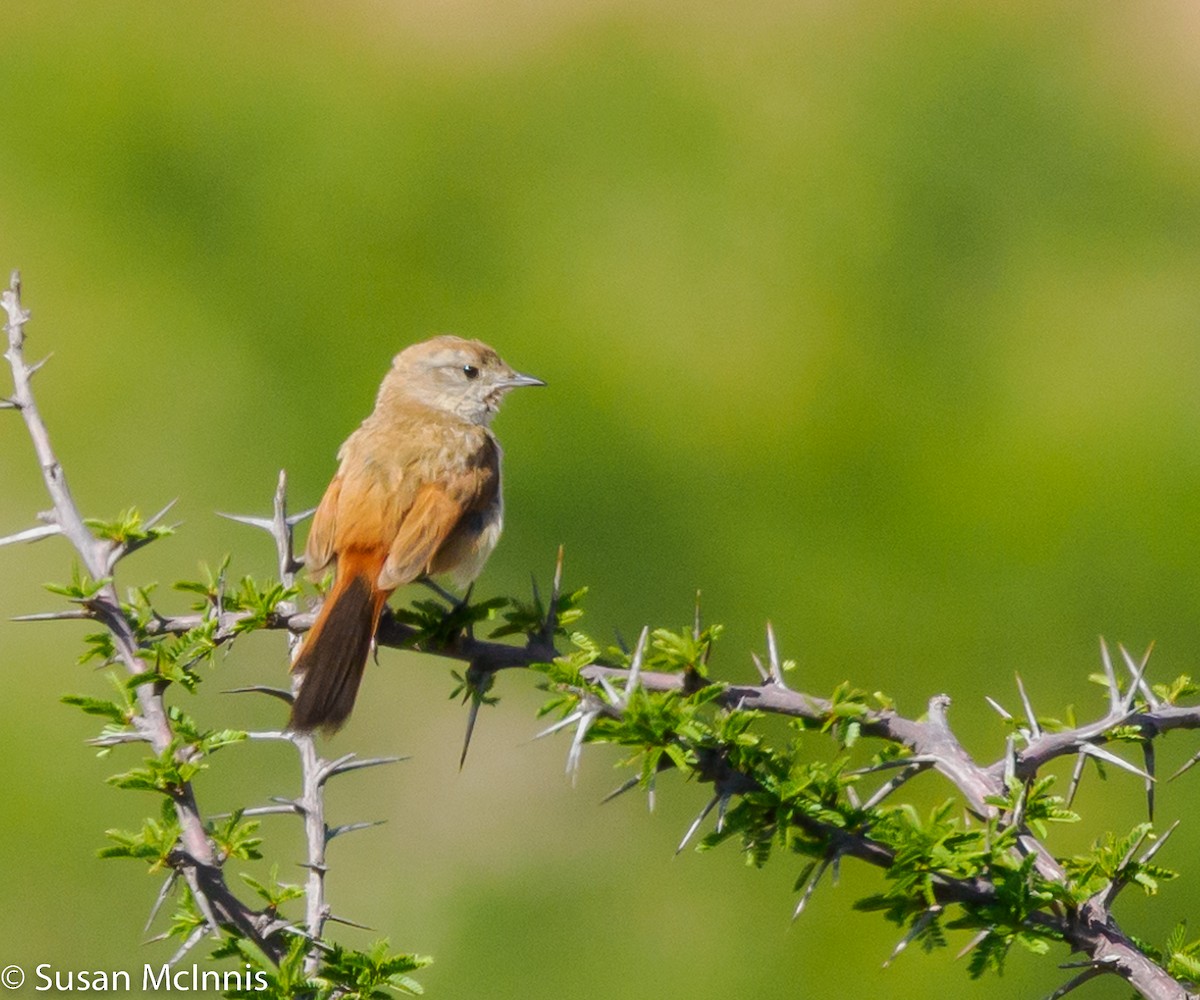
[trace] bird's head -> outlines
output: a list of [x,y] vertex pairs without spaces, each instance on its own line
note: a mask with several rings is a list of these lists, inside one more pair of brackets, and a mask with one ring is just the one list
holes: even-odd
[[513,388],[546,384],[542,380],[515,371],[490,347],[480,342],[451,335],[443,335],[410,346],[397,355],[381,389],[381,396],[396,394],[403,398],[455,415],[471,423],[487,425],[496,412],[504,395]]

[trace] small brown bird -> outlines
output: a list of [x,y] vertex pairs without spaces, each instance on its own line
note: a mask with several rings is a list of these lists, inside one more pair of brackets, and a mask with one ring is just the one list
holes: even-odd
[[489,426],[507,390],[545,384],[539,379],[513,371],[493,349],[477,341],[441,335],[399,352],[380,387],[374,410],[337,452],[340,465],[315,514],[306,549],[306,565],[315,573],[336,560],[336,579],[291,669],[304,676],[291,711],[290,729],[336,731],[351,712],[383,607],[393,589],[426,575],[451,574],[461,586],[475,579],[496,543],[502,529],[501,448]]

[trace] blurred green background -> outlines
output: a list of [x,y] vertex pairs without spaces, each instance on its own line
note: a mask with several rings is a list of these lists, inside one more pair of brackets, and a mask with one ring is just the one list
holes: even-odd
[[[35,389],[81,506],[95,516],[180,498],[181,535],[123,563],[123,584],[191,578],[232,551],[235,573],[271,573],[270,541],[212,512],[265,513],[278,469],[288,469],[296,509],[318,501],[341,441],[366,413],[393,352],[446,329],[486,340],[551,387],[511,399],[496,425],[506,449],[507,529],[477,592],[519,592],[565,542],[568,585],[590,585],[588,628],[599,637],[688,620],[697,587],[710,618],[727,623],[716,672],[744,680],[771,618],[805,688],[825,693],[841,680],[891,693],[908,714],[946,690],[961,737],[982,760],[999,756],[1004,732],[983,695],[1016,707],[1012,671],[1020,670],[1040,711],[1099,712],[1097,635],[1154,652],[1156,676],[1197,671],[1200,528],[1200,15],[1193,3],[629,3],[499,4],[462,0],[87,5],[16,0],[5,7],[0,64],[0,268],[23,269],[31,358],[54,352]],[[664,780],[654,815],[633,795],[601,808],[597,801],[622,778],[603,749],[588,753],[577,786],[563,776],[566,740],[528,744],[540,695],[529,676],[502,676],[462,774],[456,768],[463,721],[446,664],[385,652],[334,752],[415,753],[410,762],[344,779],[329,795],[333,821],[385,817],[389,824],[332,845],[333,907],[437,962],[420,977],[432,997],[780,998],[846,996],[1039,996],[1068,978],[1053,962],[1015,953],[1005,979],[970,983],[952,950],[879,969],[898,933],[849,904],[880,881],[854,865],[791,926],[793,858],[747,870],[735,851],[671,853],[708,791]],[[64,543],[0,549],[2,964],[129,969],[167,957],[140,929],[158,885],[134,864],[95,860],[105,828],[136,825],[148,802],[104,787],[102,777],[134,760],[97,761],[82,743],[97,727],[56,700],[63,692],[103,693],[104,678],[73,664],[82,628],[8,623],[9,616],[57,606],[39,585],[71,574]],[[284,747],[226,749],[197,786],[210,812],[296,792],[296,766]],[[278,637],[243,641],[192,709],[205,721],[269,727],[279,712],[217,689],[284,677]],[[47,504],[22,424],[0,418],[0,535],[26,528]],[[1117,912],[1129,929],[1155,941],[1195,909],[1196,871],[1150,905],[1129,895]],[[1195,775],[1159,790],[1161,821],[1187,820],[1163,861],[1193,868],[1200,842]],[[1143,815],[1135,778],[1085,782],[1079,809],[1124,831]],[[295,821],[263,824],[283,879],[301,879]],[[1054,850],[1082,849],[1101,826],[1056,831]],[[1197,747],[1177,735],[1159,753],[1166,774]],[[913,792],[930,804],[946,793],[932,775]],[[1089,996],[1126,996],[1117,983],[1089,986]]]

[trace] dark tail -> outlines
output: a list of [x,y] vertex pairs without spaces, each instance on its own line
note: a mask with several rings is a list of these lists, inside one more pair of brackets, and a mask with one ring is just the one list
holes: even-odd
[[[351,712],[370,651],[371,642],[388,593],[373,586],[371,576],[340,566],[338,577],[292,668],[304,676],[292,707],[289,729],[306,732],[319,728],[329,735],[340,728]],[[343,570],[347,579],[343,585]]]

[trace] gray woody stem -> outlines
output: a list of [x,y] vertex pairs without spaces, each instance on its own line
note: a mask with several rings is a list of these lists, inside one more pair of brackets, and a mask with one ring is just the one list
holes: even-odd
[[[315,943],[320,939],[331,912],[325,898],[326,850],[329,832],[325,820],[323,786],[331,765],[320,757],[312,733],[287,732],[278,734],[279,738],[289,740],[298,750],[301,765],[302,793],[292,806],[304,821],[306,848],[305,930],[314,945],[306,957],[305,970],[311,977],[319,971],[321,950]],[[287,479],[285,471],[281,471],[274,497],[273,512],[271,519],[226,515],[232,519],[268,531],[275,543],[280,581],[287,587],[294,585],[296,572],[300,567],[293,552],[293,530],[295,525],[309,515],[311,510],[289,518],[286,503]],[[296,612],[293,602],[280,602],[277,608],[279,614],[289,616]],[[301,639],[296,632],[288,632],[289,651],[294,652]]]

